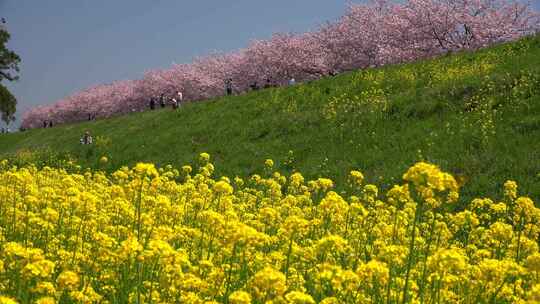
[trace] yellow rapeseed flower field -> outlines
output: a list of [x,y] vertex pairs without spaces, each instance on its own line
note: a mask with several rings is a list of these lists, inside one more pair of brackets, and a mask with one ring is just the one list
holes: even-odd
[[141,163],[132,168],[125,167],[109,175],[101,172],[29,167],[17,168],[4,161],[0,162],[0,303],[226,303],[237,304],[260,303],[540,303],[540,211],[528,197],[519,197],[518,186],[514,181],[506,181],[501,199],[480,198],[473,200],[464,211],[450,211],[459,197],[458,185],[453,176],[428,163],[417,163],[403,174],[403,182],[382,194],[376,185],[364,184],[364,175],[355,169],[350,175],[347,194],[334,192],[334,181],[323,178],[308,182],[299,171],[288,177],[273,171],[274,161],[266,160],[266,174],[244,178],[214,178],[209,154],[200,155],[200,168],[185,166],[178,170],[168,167],[157,169],[154,165]]

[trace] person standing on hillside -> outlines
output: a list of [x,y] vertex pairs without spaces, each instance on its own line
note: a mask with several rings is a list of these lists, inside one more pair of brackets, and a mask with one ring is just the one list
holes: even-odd
[[48,125],[47,120],[44,120],[43,123],[43,128],[47,128]]
[[266,78],[266,82],[264,86],[265,89],[271,88],[272,86],[270,78],[268,78],[270,77]]
[[230,78],[225,81],[225,83],[226,91],[227,95],[232,95],[232,88],[233,90],[232,83],[232,78]]
[[53,121],[51,121],[53,120],[49,121],[49,128],[52,128],[53,126]]
[[258,91],[259,89],[259,87],[257,81],[254,81],[250,86],[250,87],[252,90],[253,91]]
[[91,136],[89,131],[87,130],[86,130],[83,136],[80,140],[80,143],[84,145],[87,145],[92,144],[93,140],[92,136]]
[[151,97],[150,98],[150,103],[149,101],[150,109],[153,110],[154,110],[156,105],[156,102],[153,96]]
[[183,93],[181,91],[177,91],[177,95],[176,97],[178,104],[181,104],[183,101]]
[[160,106],[161,108],[165,108],[166,105],[165,100],[165,99],[160,97],[159,100]]
[[162,104],[162,108],[163,106],[166,102],[165,94],[163,93],[159,96],[159,101],[161,106]]

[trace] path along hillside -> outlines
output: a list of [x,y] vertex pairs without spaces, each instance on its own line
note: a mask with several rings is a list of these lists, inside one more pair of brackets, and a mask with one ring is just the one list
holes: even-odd
[[[169,108],[133,114],[111,119],[32,130],[0,136],[0,158],[12,158],[19,162],[31,161],[52,165],[63,159],[72,158],[83,167],[101,168],[109,171],[141,161],[152,162],[162,166],[169,164],[177,166],[193,162],[200,152],[209,152],[216,167],[216,175],[235,176],[262,173],[265,159],[273,159],[277,170],[284,172],[301,170],[309,179],[323,175],[341,184],[351,169],[362,170],[368,182],[391,185],[400,180],[403,172],[417,161],[426,160],[457,176],[463,185],[462,194],[465,200],[483,193],[498,193],[507,179],[517,180],[521,192],[540,202],[540,38],[536,36],[476,52],[454,54],[431,60],[348,73],[286,88],[274,88],[200,102],[184,104],[176,112]],[[84,146],[78,142],[85,130],[89,130],[95,139],[94,145]],[[108,159],[107,163],[98,161],[104,156]]]

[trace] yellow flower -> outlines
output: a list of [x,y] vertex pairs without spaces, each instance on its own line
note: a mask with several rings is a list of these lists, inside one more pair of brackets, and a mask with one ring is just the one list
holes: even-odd
[[319,254],[323,254],[327,252],[337,253],[341,253],[346,251],[348,249],[348,245],[347,240],[343,239],[341,236],[337,235],[330,235],[323,238],[318,241],[316,247],[317,251]]
[[56,300],[52,297],[43,297],[41,298],[40,298],[34,303],[39,304],[56,304]]
[[216,192],[220,194],[223,194],[228,195],[233,193],[233,188],[230,184],[225,181],[220,181],[216,183],[215,182],[213,189]]
[[78,288],[79,286],[80,280],[78,274],[74,272],[70,271],[64,271],[58,276],[57,281],[57,283],[60,289],[74,290]]
[[[504,202],[487,198],[475,199],[458,211],[436,207],[459,199],[457,185],[451,176],[431,164],[420,163],[407,170],[404,185],[365,185],[360,171],[351,171],[348,188],[323,178],[306,182],[299,171],[288,177],[278,172],[247,178],[212,177],[213,165],[207,162],[191,177],[191,167],[183,169],[184,175],[170,166],[157,170],[154,165],[141,163],[132,168],[124,167],[112,174],[92,171],[73,173],[69,170],[36,166],[0,168],[0,203],[0,245],[0,303],[13,303],[17,300],[45,304],[62,302],[93,303],[138,302],[216,304],[218,300],[233,303],[368,303],[402,298],[406,275],[409,271],[408,292],[410,301],[418,300],[422,289],[424,302],[474,303],[479,294],[498,303],[539,303],[540,252],[537,241],[540,235],[540,211],[531,198],[517,196],[517,183],[506,182]],[[390,189],[385,197],[379,196],[379,189]],[[338,189],[350,189],[352,193],[332,191],[333,186]],[[427,206],[417,215],[418,206]]]
[[139,174],[145,175],[151,177],[160,175],[158,173],[158,172],[153,164],[143,163],[138,163],[133,170]]
[[452,191],[457,191],[458,189],[457,183],[454,178],[450,175],[441,171],[437,166],[423,162],[419,162],[412,167],[402,176],[405,181],[411,182],[417,187],[427,187],[439,191],[443,191],[447,190]]
[[529,292],[527,298],[529,302],[526,302],[532,304],[536,303],[540,303],[540,284],[537,284],[533,286]]
[[383,286],[388,283],[389,275],[389,270],[386,263],[375,260],[372,260],[365,264],[361,264],[358,268],[356,272],[360,278],[369,284],[373,282],[378,282],[379,286]]
[[184,165],[183,167],[182,165],[182,171],[187,174],[190,174],[192,171],[192,167],[188,165]]
[[271,159],[266,159],[265,162],[265,166],[270,169],[273,168],[274,164],[274,161]]
[[208,153],[202,152],[204,153],[200,153],[199,158],[199,162],[203,165],[207,164],[210,160],[210,155]]
[[317,182],[317,188],[322,190],[323,191],[327,191],[335,186],[332,180],[325,178],[318,178],[316,182]]
[[123,241],[120,245],[120,253],[119,251],[120,256],[124,258],[124,259],[135,256],[142,251],[143,247],[142,246],[135,237],[131,236],[129,238]]
[[536,272],[540,272],[540,253],[537,252],[527,257],[526,262],[526,267],[531,271]]
[[324,299],[319,303],[322,304],[338,304],[340,303],[338,299],[334,297],[328,297]]
[[495,222],[490,226],[488,231],[487,232],[489,236],[489,240],[493,242],[495,241],[499,242],[503,242],[508,241],[512,238],[514,233],[511,225],[500,222]]
[[428,256],[427,265],[431,272],[435,272],[441,274],[455,274],[459,275],[464,272],[467,268],[468,258],[461,250],[453,248],[455,249],[441,249],[439,250],[429,257]]
[[316,303],[313,298],[309,295],[301,292],[295,291],[293,291],[286,294],[285,299],[291,304],[314,304]]
[[410,196],[409,187],[407,184],[402,186],[396,185],[394,185],[387,193],[388,202],[394,205],[400,204],[404,204],[412,201],[412,200]]
[[506,197],[512,201],[517,198],[517,189],[518,187],[516,182],[511,180],[509,180],[504,183],[504,193],[505,197]]
[[326,195],[321,202],[319,206],[328,216],[333,217],[339,214],[342,214],[347,212],[349,206],[345,200],[334,191],[329,191]]
[[369,185],[365,185],[362,192],[363,192],[363,198],[366,202],[371,204],[374,203],[378,195],[378,188],[377,186],[372,184],[367,184]]
[[54,269],[56,263],[46,260],[43,259],[32,263],[27,264],[23,269],[23,273],[28,276],[31,277],[38,277],[45,278],[49,277],[52,273]]
[[290,177],[290,183],[292,187],[297,188],[304,184],[304,178],[301,174],[297,172],[297,173],[292,174]]
[[362,183],[364,179],[364,175],[359,171],[355,170],[351,170],[349,176],[349,182],[354,186],[360,186]]
[[51,282],[47,282],[43,281],[38,283],[37,284],[33,289],[34,292],[45,295],[54,295],[56,292],[56,290],[53,283]]
[[247,292],[241,291],[234,291],[229,297],[229,302],[232,304],[250,304],[251,302],[251,297]]
[[3,296],[0,296],[0,304],[18,304],[18,302],[11,298]]
[[256,298],[260,300],[263,299],[271,300],[272,298],[283,295],[287,288],[285,275],[271,267],[268,266],[258,272],[254,275],[252,280],[251,289],[255,295]]

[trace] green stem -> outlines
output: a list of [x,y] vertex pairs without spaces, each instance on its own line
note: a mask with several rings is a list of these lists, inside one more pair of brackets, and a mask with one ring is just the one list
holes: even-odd
[[405,280],[403,291],[403,295],[402,302],[403,304],[407,303],[408,299],[408,294],[407,294],[410,275],[410,271],[412,267],[412,263],[414,251],[414,247],[416,235],[416,228],[417,222],[420,216],[422,207],[423,207],[422,201],[420,201],[417,206],[416,210],[415,211],[415,215],[412,228],[412,233],[411,240],[409,246],[409,252],[406,271]]
[[426,247],[425,253],[423,259],[423,269],[422,276],[419,288],[419,291],[420,303],[424,303],[424,296],[425,282],[427,274],[427,259],[430,253],[430,246],[433,239],[433,235],[435,230],[436,217],[434,213],[433,219],[430,230],[430,233]]
[[291,236],[290,243],[289,241],[289,246],[287,254],[286,264],[285,271],[286,280],[288,280],[288,274],[290,263],[290,257],[292,252],[292,248],[293,242],[294,232]]
[[224,303],[228,303],[228,297],[230,289],[231,281],[233,266],[234,259],[236,254],[237,244],[235,243],[233,247],[233,249],[229,264],[229,269],[227,277],[226,285],[226,289],[224,294],[224,298],[223,299]]

